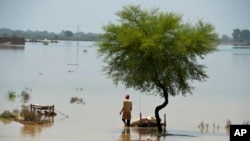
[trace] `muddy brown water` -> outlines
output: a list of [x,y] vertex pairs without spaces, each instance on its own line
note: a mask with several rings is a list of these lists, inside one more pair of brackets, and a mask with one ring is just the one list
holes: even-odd
[[[157,96],[148,96],[132,89],[125,89],[122,84],[115,86],[109,78],[108,80],[101,70],[104,64],[96,52],[98,47],[94,46],[92,42],[80,42],[78,49],[78,58],[76,42],[61,41],[58,43],[50,44],[46,46],[40,43],[26,43],[25,49],[0,49],[0,113],[6,110],[21,109],[22,102],[18,96],[14,102],[9,102],[6,96],[8,91],[12,90],[19,94],[25,89],[30,95],[30,99],[24,104],[28,105],[31,104],[54,105],[57,113],[53,120],[53,122],[41,125],[31,125],[21,124],[17,122],[5,120],[0,120],[0,140],[9,141],[27,141],[31,140],[40,141],[47,141],[88,140],[96,141],[103,140],[144,140],[181,141],[187,140],[192,141],[229,141],[228,131],[224,128],[228,119],[234,124],[241,124],[245,121],[250,121],[250,115],[249,110],[250,90],[248,85],[250,84],[250,50],[234,49],[229,46],[220,46],[219,51],[206,56],[204,60],[199,60],[199,62],[207,66],[207,72],[210,78],[205,82],[192,82],[195,88],[192,95],[170,97],[169,105],[160,112],[162,118],[164,113],[167,115],[167,131],[169,135],[165,136],[158,136],[155,131],[141,130],[137,128],[124,128],[119,114],[125,94],[130,94],[133,105],[132,118],[138,118],[140,112],[144,116],[149,116],[153,115],[155,106],[164,101]],[[72,97],[77,97],[85,103],[70,103]],[[198,128],[201,123],[204,123],[204,129]],[[77,63],[79,65],[68,65]]]

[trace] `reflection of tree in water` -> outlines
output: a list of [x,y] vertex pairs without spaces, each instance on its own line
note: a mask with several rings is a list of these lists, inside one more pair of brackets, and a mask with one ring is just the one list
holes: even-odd
[[5,124],[9,124],[13,121],[5,118],[0,118],[0,121]]
[[248,119],[247,121],[243,121],[243,125],[250,125],[250,121]]
[[226,122],[225,131],[226,129],[226,134],[229,135],[230,133],[230,126],[232,122],[230,121],[232,120],[227,120]]
[[[231,120],[227,120],[226,123],[225,128],[227,136],[228,135],[230,135],[230,125],[232,124]],[[242,125],[249,125],[250,123],[250,122],[248,119],[247,121],[243,121]]]
[[219,132],[219,130],[220,126],[215,124],[214,122],[213,125],[213,133]]
[[[208,123],[204,123],[203,121],[198,125],[198,129],[199,129],[201,133],[208,133],[209,131],[209,124]],[[219,130],[220,126],[215,124],[214,122],[212,125],[213,130],[212,128],[212,132],[214,133],[219,132]]]
[[34,137],[39,133],[42,131],[42,125],[35,125],[23,124],[23,128],[22,126],[21,129],[20,129],[23,136],[29,136],[33,138]]
[[52,122],[47,122],[49,123],[35,124],[23,124],[23,127],[21,127],[21,133],[24,137],[29,136],[33,138],[34,137],[38,134],[40,134],[44,128],[47,128],[52,126],[53,124],[50,123]]
[[[209,131],[209,125],[208,123],[204,123],[203,121],[198,125],[198,129],[199,129],[201,133],[208,133]],[[230,131],[230,125],[232,124],[231,120],[227,120],[226,122],[225,129],[226,134],[229,135]],[[220,126],[215,124],[214,122],[212,125],[212,133],[218,133],[220,128]],[[243,126],[244,124],[246,125],[250,124],[250,121],[246,120],[248,121],[243,121]]]
[[[141,140],[148,140],[153,141],[151,140],[160,141],[162,137],[164,138],[165,136],[160,136],[162,135],[158,134],[158,129],[155,127],[125,127],[122,131],[120,138],[121,141],[125,141],[136,140],[140,141]],[[134,139],[131,139],[131,133],[135,133],[138,134],[138,138]]]

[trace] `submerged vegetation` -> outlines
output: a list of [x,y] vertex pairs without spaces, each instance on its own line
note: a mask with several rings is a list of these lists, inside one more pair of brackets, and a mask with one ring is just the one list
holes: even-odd
[[30,99],[30,95],[27,91],[23,90],[21,93],[21,98],[23,99],[21,99],[23,103],[27,103]]
[[40,115],[38,115],[34,112],[36,111],[32,111],[28,108],[30,107],[28,106],[23,105],[22,108],[21,112],[20,113],[20,114],[23,118],[24,121],[28,121],[39,122],[40,120]]
[[[53,122],[53,120],[51,121],[45,118],[52,116],[55,116],[56,114],[53,109],[53,115],[51,111],[47,111],[47,109],[39,108],[35,109],[37,110],[32,109],[30,105],[28,104],[27,104],[31,98],[30,94],[29,92],[33,91],[29,88],[24,88],[26,89],[22,90],[20,94],[16,94],[18,93],[12,90],[11,90],[6,93],[6,97],[9,102],[21,102],[21,109],[14,109],[13,111],[9,110],[5,110],[4,112],[0,114],[0,118],[13,120],[21,123],[36,124],[46,123],[49,122]],[[81,104],[85,105],[84,99],[74,96],[76,97],[71,97],[70,102],[70,104]],[[68,116],[58,111],[56,111],[63,115],[67,117],[69,117]],[[82,91],[83,89],[84,88],[80,87],[79,90]]]
[[11,90],[10,89],[7,93],[7,96],[6,96],[8,100],[8,101],[13,102],[15,102],[16,98],[17,97],[21,97],[21,102],[22,100],[23,104],[28,102],[30,99],[30,94],[25,90],[22,91],[20,95],[17,95],[15,91]]
[[15,118],[15,115],[11,112],[7,110],[4,111],[4,112],[0,114],[0,118]]
[[8,96],[8,100],[12,102],[15,101],[16,97],[16,92],[12,90],[11,90],[7,92]]
[[83,98],[73,97],[71,97],[70,102],[72,104],[76,103],[77,104],[85,104],[85,101],[84,103]]
[[26,103],[30,100],[30,95],[28,91],[27,93],[27,87],[26,89],[22,91],[20,95],[17,95],[15,91],[11,90],[7,92],[7,97],[8,101],[15,102],[17,97],[21,99],[19,100],[23,103],[22,104],[20,112],[18,109],[14,109],[12,112],[8,110],[6,110],[2,113],[0,115],[1,118],[12,119],[16,120],[17,121],[27,121],[38,122],[40,120],[40,116],[35,113],[35,112],[30,110],[28,105],[27,107],[25,104]]

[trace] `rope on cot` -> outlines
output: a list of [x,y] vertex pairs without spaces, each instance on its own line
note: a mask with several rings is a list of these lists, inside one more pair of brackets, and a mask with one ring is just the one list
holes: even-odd
[[69,117],[69,116],[55,109],[55,111],[59,113],[67,118]]

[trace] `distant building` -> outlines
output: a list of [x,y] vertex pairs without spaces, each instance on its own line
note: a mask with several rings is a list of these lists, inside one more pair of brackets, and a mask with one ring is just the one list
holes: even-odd
[[0,47],[3,48],[24,48],[25,43],[25,39],[24,38],[16,37],[0,37]]

